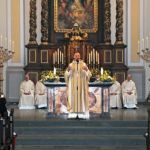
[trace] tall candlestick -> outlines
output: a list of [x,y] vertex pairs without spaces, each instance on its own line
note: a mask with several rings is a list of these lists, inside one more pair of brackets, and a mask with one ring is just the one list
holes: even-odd
[[98,55],[97,54],[98,54],[96,50],[96,64],[98,63]]
[[5,49],[8,49],[7,36],[5,39]]
[[4,46],[3,45],[2,40],[2,34],[0,37],[0,47]]
[[63,63],[63,52],[62,54],[62,65]]
[[90,63],[90,52],[89,54],[89,65]]
[[53,65],[55,65],[55,51],[53,54]]
[[58,61],[58,65],[59,63],[59,47],[57,50],[57,56],[58,60],[57,58]]
[[143,51],[145,47],[144,44],[144,37],[142,40],[142,49]]
[[90,54],[91,58],[91,62],[93,62],[92,52],[92,50]]
[[93,49],[93,64],[95,64],[95,49]]
[[99,52],[98,54],[98,66],[99,64]]
[[14,41],[12,41],[12,52],[15,52],[14,45],[15,45]]
[[138,52],[140,52],[140,41],[138,39]]
[[146,40],[146,47],[148,50],[149,44],[149,37],[147,35]]

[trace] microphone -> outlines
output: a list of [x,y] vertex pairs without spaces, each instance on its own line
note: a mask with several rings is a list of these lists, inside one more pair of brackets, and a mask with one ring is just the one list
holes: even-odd
[[76,62],[79,63],[79,60],[77,58]]

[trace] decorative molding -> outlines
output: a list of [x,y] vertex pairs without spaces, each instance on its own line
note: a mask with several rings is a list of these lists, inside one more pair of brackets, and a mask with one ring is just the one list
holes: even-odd
[[112,62],[112,51],[110,50],[104,50],[104,64],[111,64]]
[[41,50],[41,62],[42,64],[45,63],[47,64],[48,62],[48,50]]
[[36,49],[29,49],[29,63],[36,63]]
[[116,49],[116,63],[124,63],[124,52],[123,51],[125,50],[121,49]]

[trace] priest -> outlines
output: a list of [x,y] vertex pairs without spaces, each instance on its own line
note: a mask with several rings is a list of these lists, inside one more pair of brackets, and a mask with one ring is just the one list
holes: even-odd
[[89,117],[89,107],[88,90],[88,83],[91,76],[91,72],[89,70],[87,66],[80,58],[80,54],[79,52],[75,52],[73,62],[69,64],[68,68],[65,73],[65,80],[67,84],[68,104],[69,102],[68,106],[71,108],[69,108],[70,112],[72,112],[78,115],[79,114],[84,114],[83,118],[84,117],[88,119]]
[[26,72],[24,81],[21,82],[20,87],[20,98],[19,105],[19,109],[35,109],[34,94],[34,84],[29,78],[29,74],[27,73]]
[[137,108],[136,104],[137,106],[137,97],[136,86],[133,80],[132,81],[132,77],[131,74],[128,74],[127,78],[122,84],[122,90],[123,104],[124,108],[132,108],[136,109]]

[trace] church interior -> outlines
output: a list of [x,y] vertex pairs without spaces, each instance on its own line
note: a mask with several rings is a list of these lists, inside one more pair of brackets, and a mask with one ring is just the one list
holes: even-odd
[[[73,150],[77,149],[84,150],[114,150],[118,149],[129,150],[149,150],[150,139],[145,133],[150,133],[149,129],[150,125],[149,119],[150,113],[149,109],[150,91],[150,17],[148,17],[150,12],[149,8],[150,4],[149,0],[92,0],[4,0],[0,0],[0,17],[1,21],[0,26],[0,110],[3,109],[2,99],[7,101],[3,104],[9,109],[10,116],[5,123],[0,112],[0,149],[5,150],[9,149],[14,150],[39,150],[62,149]],[[91,73],[91,77],[89,80],[89,97],[93,96],[91,92],[94,88],[95,96],[98,100],[99,109],[90,109],[90,116],[88,119],[82,118],[68,119],[65,111],[60,115],[61,108],[58,110],[59,103],[53,99],[59,99],[59,93],[66,91],[65,72],[72,61],[76,52],[80,53],[82,59]],[[110,76],[115,77],[120,85],[126,80],[129,74],[132,75],[132,79],[136,86],[136,93],[137,105],[136,109],[125,108],[121,105],[119,109],[111,109],[109,99],[110,86],[109,82],[95,84],[98,78],[102,79],[102,73],[108,71]],[[37,81],[44,80],[47,93],[46,108],[44,104],[44,109],[19,109],[21,93],[20,91],[22,80],[23,82],[27,72],[30,79],[35,86]],[[57,74],[58,78],[54,81],[46,80],[47,73]],[[6,136],[5,134],[9,134],[11,140],[7,145],[5,141]],[[65,93],[62,98],[67,99]],[[123,106],[123,96],[121,102]],[[78,60],[77,62],[77,71],[78,69]]]

